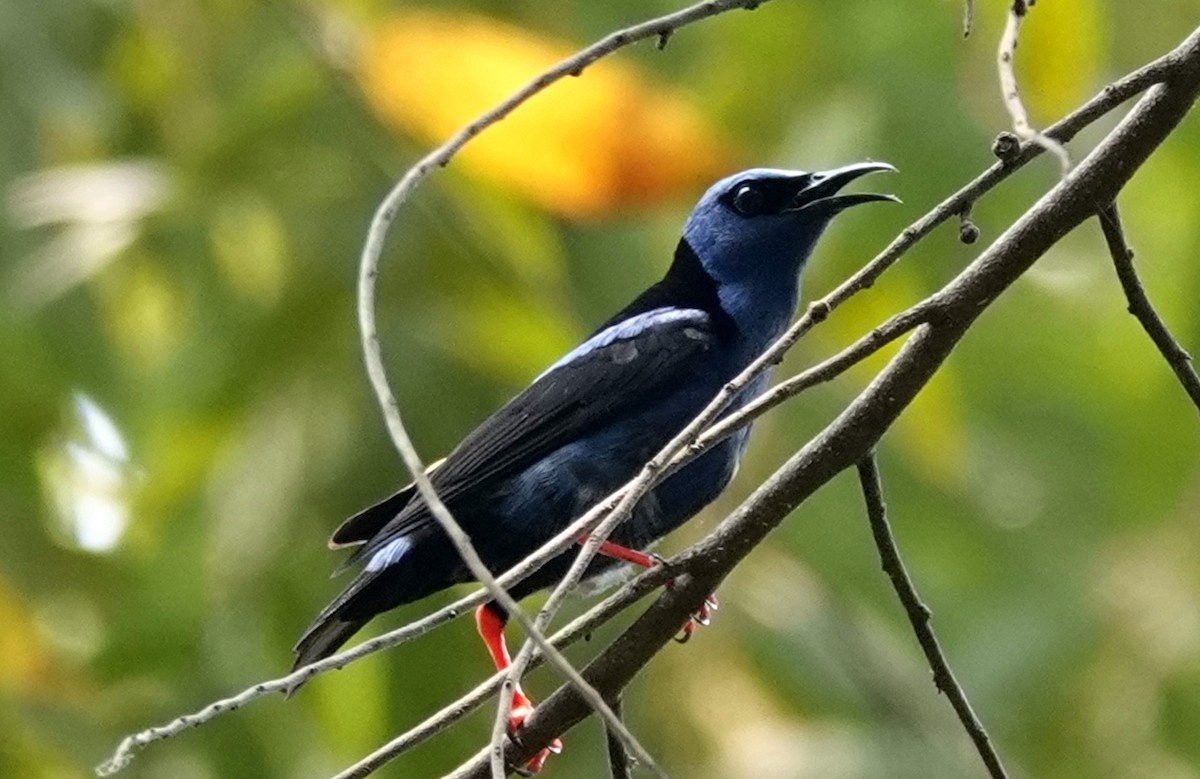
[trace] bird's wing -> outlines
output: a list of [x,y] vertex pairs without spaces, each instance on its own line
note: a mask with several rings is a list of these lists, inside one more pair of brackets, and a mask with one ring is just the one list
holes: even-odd
[[[679,388],[711,364],[697,357],[710,350],[720,336],[710,316],[699,309],[658,308],[635,316],[602,329],[543,373],[533,384],[492,415],[462,441],[430,478],[440,497],[450,505],[460,497],[512,475],[630,409],[643,406]],[[402,492],[379,505],[383,507],[403,493],[398,512],[347,560],[348,565],[371,555],[393,541],[427,527],[434,521],[423,501]]]

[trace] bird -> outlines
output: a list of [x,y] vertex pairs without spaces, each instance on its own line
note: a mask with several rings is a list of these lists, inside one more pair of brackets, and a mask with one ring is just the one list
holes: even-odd
[[[666,273],[485,420],[428,472],[433,487],[464,529],[489,570],[497,575],[510,568],[630,479],[730,381],[787,329],[798,308],[801,272],[832,218],[854,205],[899,199],[876,193],[841,193],[844,186],[866,174],[896,170],[886,162],[866,161],[821,172],[755,167],[720,179],[703,194],[688,217]],[[355,547],[341,568],[358,567],[359,572],[313,621],[294,647],[294,670],[331,655],[376,615],[474,578],[412,484],[343,521],[330,538],[331,548]],[[645,550],[711,503],[731,481],[746,447],[750,428],[746,426],[662,480],[600,548],[584,577],[597,578],[625,562],[649,568],[656,559]],[[476,627],[498,671],[512,662],[503,638],[508,613],[492,601],[476,609]],[[554,585],[564,576],[575,554],[568,549],[509,590],[516,600]],[[519,686],[514,691],[508,731],[514,734],[534,707]],[[769,370],[748,384],[727,406],[726,415],[761,393],[769,380]],[[526,775],[539,772],[549,753],[562,748],[557,740],[521,768]],[[708,606],[697,617],[706,621]]]

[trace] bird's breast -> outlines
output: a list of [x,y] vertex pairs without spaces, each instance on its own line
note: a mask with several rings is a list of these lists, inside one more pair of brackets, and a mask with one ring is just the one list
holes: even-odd
[[736,343],[732,351],[737,362],[743,365],[747,364],[782,334],[794,317],[798,303],[799,289],[798,279],[778,281],[772,284],[756,278],[743,283],[723,285],[719,292],[721,306],[733,322],[737,332]]

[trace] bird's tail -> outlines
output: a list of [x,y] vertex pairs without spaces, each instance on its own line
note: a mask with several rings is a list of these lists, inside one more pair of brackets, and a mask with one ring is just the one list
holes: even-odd
[[[292,671],[330,656],[366,624],[377,611],[372,609],[364,609],[362,601],[370,592],[370,585],[376,577],[374,572],[364,572],[349,584],[343,592],[321,611],[306,630],[293,648],[294,660]],[[300,688],[298,683],[287,691],[289,696]]]
[[[386,564],[374,570],[362,570],[332,602],[319,613],[295,645],[293,671],[332,655],[376,615],[401,605],[416,601],[463,579],[450,564],[457,555],[448,539],[443,537],[431,539],[415,537],[406,539],[404,544],[395,548]],[[289,691],[289,695],[299,688],[297,684]]]
[[[334,654],[340,647],[364,626],[368,620],[347,620],[334,615],[315,622],[304,634],[294,648],[295,661],[292,669],[293,671]],[[298,684],[292,691],[298,688]]]

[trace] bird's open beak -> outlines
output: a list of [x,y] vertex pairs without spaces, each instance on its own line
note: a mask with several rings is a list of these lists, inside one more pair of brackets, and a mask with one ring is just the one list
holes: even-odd
[[828,171],[812,173],[805,181],[805,185],[796,195],[791,206],[785,210],[793,212],[817,210],[825,214],[832,215],[852,206],[869,202],[882,201],[901,202],[898,198],[889,194],[865,193],[837,194],[841,189],[853,180],[873,172],[896,172],[895,168],[888,163],[868,161],[849,165]]

